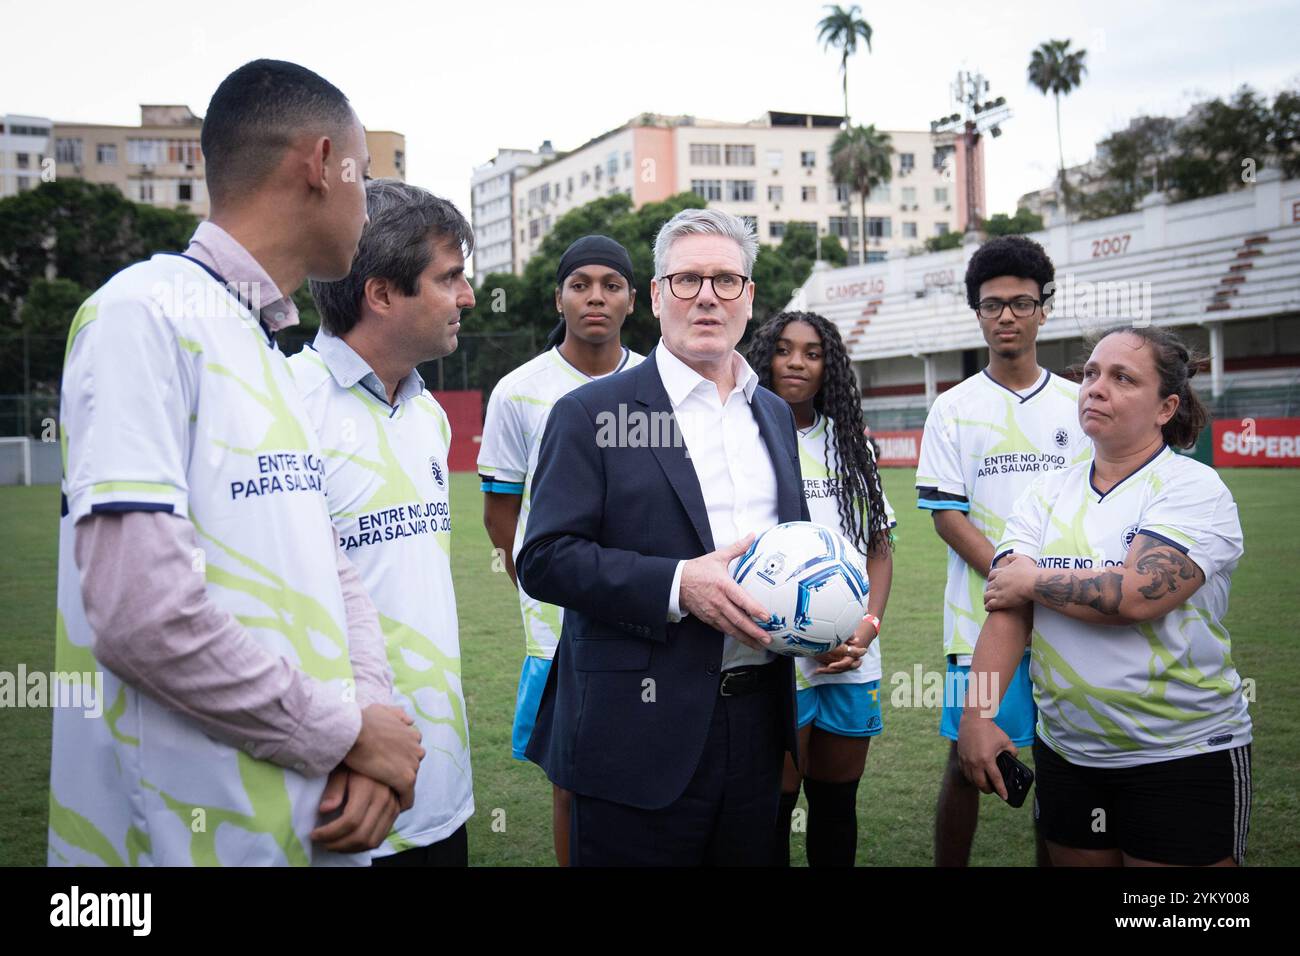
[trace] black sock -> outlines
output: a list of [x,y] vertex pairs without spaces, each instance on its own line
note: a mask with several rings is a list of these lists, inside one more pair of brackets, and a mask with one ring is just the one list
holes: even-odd
[[799,789],[791,793],[781,792],[778,813],[776,838],[774,842],[774,849],[773,866],[789,867],[791,818],[799,797]]
[[856,797],[859,780],[841,783],[824,782],[805,777],[803,783],[808,802],[809,814],[807,833],[807,856],[810,867],[830,866],[853,867],[855,859],[857,834]]

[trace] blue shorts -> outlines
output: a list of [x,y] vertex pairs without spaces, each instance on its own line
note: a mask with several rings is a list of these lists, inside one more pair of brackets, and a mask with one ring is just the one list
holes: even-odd
[[874,737],[882,732],[879,679],[864,683],[826,683],[799,690],[797,694],[798,717],[797,722],[800,729],[811,722],[818,728],[840,736],[851,737]]
[[[1034,741],[1037,712],[1033,697],[1029,671],[1030,653],[1026,651],[1002,700],[994,721],[1018,748],[1032,745]],[[958,740],[958,731],[965,702],[967,677],[971,667],[956,664],[950,655],[944,686],[944,701],[939,734],[953,741]]]
[[517,693],[516,706],[512,734],[512,751],[514,759],[523,761],[527,759],[525,752],[531,737],[540,703],[551,665],[551,659],[525,656],[522,667]]

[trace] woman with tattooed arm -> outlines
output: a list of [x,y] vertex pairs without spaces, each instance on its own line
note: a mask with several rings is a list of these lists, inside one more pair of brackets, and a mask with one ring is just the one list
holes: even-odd
[[[971,667],[972,686],[1007,687],[1027,644],[1031,645],[1031,675],[1039,716],[1033,753],[1037,775],[1036,811],[1055,865],[1240,865],[1244,858],[1251,802],[1250,759],[1251,723],[1223,620],[1227,611],[1231,575],[1244,550],[1235,502],[1214,470],[1172,449],[1192,447],[1208,416],[1188,382],[1197,365],[1177,336],[1166,330],[1147,327],[1117,329],[1100,337],[1084,367],[1079,399],[1080,424],[1095,446],[1092,461],[1040,476],[1019,499],[998,546],[985,593],[987,617]],[[1002,751],[1018,752],[981,704],[971,700],[963,713],[957,746],[963,771],[980,790],[1007,795],[995,758]]]

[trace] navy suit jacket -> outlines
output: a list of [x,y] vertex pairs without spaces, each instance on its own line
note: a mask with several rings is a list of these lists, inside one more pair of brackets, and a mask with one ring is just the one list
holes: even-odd
[[[682,794],[700,762],[718,695],[724,635],[690,615],[674,625],[666,619],[671,586],[678,560],[696,558],[733,542],[713,542],[703,495],[683,442],[662,441],[672,410],[653,354],[636,368],[584,385],[560,399],[550,412],[533,481],[526,537],[516,563],[520,581],[532,597],[565,608],[562,632],[526,753],[556,785],[577,793],[645,809],[665,808]],[[787,403],[761,385],[754,391],[750,405],[775,471],[779,522],[807,519],[793,415]],[[782,676],[780,697],[787,750],[796,753],[795,695],[792,658],[779,657]],[[599,439],[617,436],[618,421],[633,422],[647,422],[639,448]]]

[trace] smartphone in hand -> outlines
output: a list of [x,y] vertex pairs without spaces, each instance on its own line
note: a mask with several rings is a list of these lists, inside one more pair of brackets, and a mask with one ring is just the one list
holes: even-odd
[[1034,781],[1034,772],[1016,758],[1008,751],[1001,751],[996,759],[1007,793],[1007,801],[1010,806],[1018,808],[1023,804],[1030,788]]

